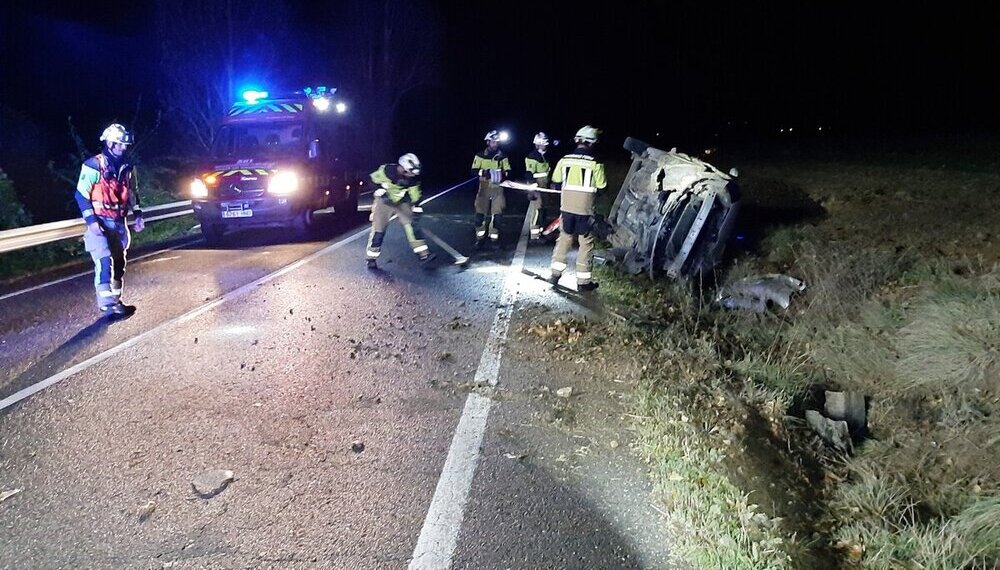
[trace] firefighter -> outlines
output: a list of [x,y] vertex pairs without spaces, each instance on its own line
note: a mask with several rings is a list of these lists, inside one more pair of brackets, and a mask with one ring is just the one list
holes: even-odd
[[95,266],[95,284],[97,304],[100,312],[112,320],[126,318],[135,312],[135,306],[122,304],[123,280],[131,238],[127,224],[127,214],[131,211],[134,216],[134,230],[139,233],[145,228],[140,206],[134,167],[127,155],[128,148],[134,141],[133,136],[122,124],[109,125],[101,134],[102,152],[86,160],[81,167],[75,198],[87,227],[83,236],[86,251],[91,255]]
[[[539,132],[534,136],[533,143],[536,148],[525,157],[525,170],[528,183],[535,183],[540,188],[547,189],[549,185],[549,180],[551,168],[546,157],[546,153],[549,142],[547,135],[543,132]],[[545,206],[547,202],[551,202],[545,192],[528,192],[529,205],[528,212],[530,223],[530,241],[541,241],[543,228],[542,223],[545,213]]]
[[553,252],[549,282],[556,285],[567,266],[566,259],[576,237],[579,241],[579,249],[576,260],[576,278],[578,291],[592,291],[599,286],[592,279],[592,264],[594,239],[592,229],[593,206],[597,192],[606,187],[605,168],[595,157],[593,147],[598,139],[599,131],[588,125],[580,129],[575,136],[576,149],[558,161],[552,177],[553,187],[561,189],[561,216],[560,233]]
[[472,165],[472,175],[479,177],[479,187],[475,201],[475,213],[476,248],[481,247],[487,236],[495,244],[499,239],[499,231],[495,217],[503,213],[505,205],[504,189],[499,184],[507,179],[511,170],[509,159],[500,147],[502,136],[497,130],[491,130],[485,136],[486,148],[475,155]]
[[408,153],[401,156],[397,163],[386,163],[370,174],[370,179],[375,187],[373,206],[371,217],[372,224],[366,250],[367,267],[371,269],[377,268],[377,259],[381,252],[381,247],[390,218],[394,214],[398,216],[412,250],[423,264],[429,262],[436,257],[429,249],[418,227],[418,220],[423,211],[419,204],[421,193],[419,178],[421,163],[415,154]]

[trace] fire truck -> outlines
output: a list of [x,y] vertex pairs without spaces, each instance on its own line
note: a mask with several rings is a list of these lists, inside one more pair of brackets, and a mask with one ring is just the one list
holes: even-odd
[[316,214],[333,213],[346,216],[356,212],[360,180],[353,129],[346,115],[346,105],[334,99],[335,90],[318,87],[295,92],[287,96],[270,98],[268,92],[250,91],[243,93],[244,100],[232,105],[216,130],[210,155],[199,167],[190,187],[193,208],[207,243],[218,245],[229,230],[248,227],[292,227],[299,236],[307,236],[314,227]]

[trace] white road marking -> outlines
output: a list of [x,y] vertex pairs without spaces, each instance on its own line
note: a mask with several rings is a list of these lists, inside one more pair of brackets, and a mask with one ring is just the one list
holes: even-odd
[[[480,458],[480,449],[492,403],[491,399],[474,393],[469,395],[452,442],[409,566],[411,570],[439,570],[450,568],[475,472]],[[525,256],[530,223],[526,214],[514,257],[507,271],[499,306],[475,376],[476,382],[493,386],[497,384],[501,361]]]
[[[27,288],[2,295],[0,295],[0,301],[33,291],[75,279],[80,277],[93,275],[93,270],[74,274],[48,282]],[[129,259],[133,263],[140,260],[174,250],[196,242],[202,239],[201,237],[181,243],[171,247],[142,255]],[[427,203],[440,196],[473,180],[473,177],[421,202],[421,204]],[[200,228],[200,224],[196,224],[192,229]]]
[[[75,279],[84,276],[92,276],[95,272],[92,270],[71,275],[48,282],[27,288],[2,295],[0,295],[0,301],[26,293]],[[165,249],[159,250],[131,258],[130,262],[134,263],[140,260],[174,250],[191,244],[201,240],[201,238],[189,240]]]
[[[345,238],[275,271],[225,294],[211,301],[163,323],[120,344],[45,379],[23,389],[0,401],[0,411],[5,409],[36,393],[107,359],[175,324],[188,321],[232,299],[240,296],[263,284],[282,276],[315,259],[334,251],[367,234],[369,230],[365,228]],[[467,183],[465,181],[428,198],[425,203],[437,198]]]

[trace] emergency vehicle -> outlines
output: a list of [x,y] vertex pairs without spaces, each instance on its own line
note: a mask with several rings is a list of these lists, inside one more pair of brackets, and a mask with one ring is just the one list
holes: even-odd
[[318,213],[335,213],[346,216],[356,212],[360,177],[356,164],[356,146],[344,104],[333,99],[334,90],[321,87],[296,92],[288,96],[270,98],[266,92],[250,91],[244,93],[244,101],[235,103],[222,120],[215,134],[210,156],[200,167],[190,186],[193,210],[201,225],[201,231],[210,244],[220,243],[227,230],[246,227],[291,227],[300,235],[307,235],[314,225],[314,216]]

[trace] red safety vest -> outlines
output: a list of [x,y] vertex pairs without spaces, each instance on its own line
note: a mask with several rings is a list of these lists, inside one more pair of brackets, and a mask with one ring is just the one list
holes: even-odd
[[90,197],[95,216],[119,220],[124,220],[128,211],[131,191],[131,169],[126,170],[124,180],[118,180],[119,173],[113,173],[109,171],[108,158],[101,153],[95,157],[100,175],[98,182],[91,188]]

